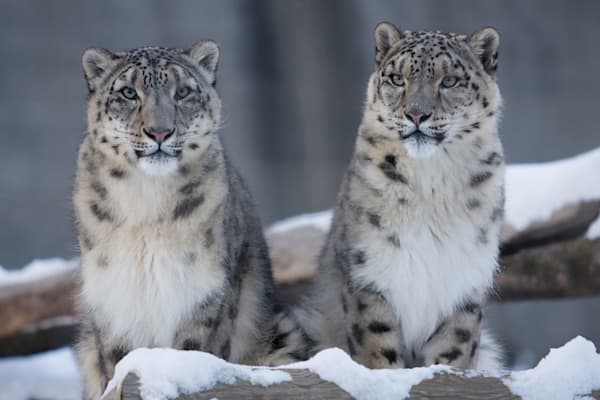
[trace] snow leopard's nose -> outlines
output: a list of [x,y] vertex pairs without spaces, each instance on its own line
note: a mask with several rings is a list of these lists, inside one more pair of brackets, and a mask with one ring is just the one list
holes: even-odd
[[156,142],[160,144],[162,143],[171,136],[172,136],[175,130],[174,128],[170,130],[169,130],[162,128],[143,128],[143,131],[145,135],[149,137]]
[[424,121],[425,121],[431,117],[432,113],[424,114],[426,113],[414,113],[408,112],[404,114],[408,119],[412,121],[417,126]]

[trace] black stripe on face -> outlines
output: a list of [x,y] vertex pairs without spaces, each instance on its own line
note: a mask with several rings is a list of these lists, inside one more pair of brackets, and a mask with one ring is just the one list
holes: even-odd
[[173,212],[173,219],[175,220],[188,217],[193,213],[195,209],[203,203],[205,199],[203,194],[198,195],[200,196],[186,198],[179,202]]

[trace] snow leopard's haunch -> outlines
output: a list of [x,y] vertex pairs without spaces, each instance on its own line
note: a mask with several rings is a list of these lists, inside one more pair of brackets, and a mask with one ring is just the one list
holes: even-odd
[[320,268],[310,300],[298,313],[308,331],[320,344],[314,351],[331,346],[341,347],[366,366],[378,368],[427,365],[441,363],[464,368],[495,368],[499,366],[500,353],[491,337],[481,329],[483,305],[496,271],[500,229],[503,212],[504,156],[497,129],[502,100],[495,79],[499,38],[495,29],[486,28],[469,36],[431,32],[401,32],[393,24],[381,23],[375,30],[375,69],[369,80],[365,110],[356,142],[354,155],[343,181],[331,229],[320,257]]
[[131,350],[140,347],[172,347],[178,349],[207,351],[232,362],[273,365],[303,359],[305,355],[302,332],[296,328],[295,322],[281,311],[274,292],[267,247],[250,196],[237,172],[228,161],[217,133],[220,121],[221,103],[214,86],[219,51],[214,41],[203,41],[187,50],[152,47],[121,53],[89,48],[82,57],[89,90],[88,107],[88,129],[80,149],[74,193],[74,203],[81,254],[82,280],[80,303],[83,321],[77,348],[88,399],[99,398],[118,361]]

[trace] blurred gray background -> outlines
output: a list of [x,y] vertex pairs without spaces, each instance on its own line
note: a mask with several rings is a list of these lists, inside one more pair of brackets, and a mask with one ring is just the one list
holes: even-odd
[[[98,46],[120,51],[146,45],[188,47],[200,38],[213,38],[222,45],[217,85],[224,104],[224,127],[221,134],[233,161],[239,167],[253,193],[264,224],[295,214],[331,208],[352,148],[361,113],[367,79],[373,65],[373,27],[382,20],[390,20],[404,29],[423,29],[469,33],[489,24],[501,32],[499,80],[505,100],[505,112],[501,130],[509,162],[538,162],[571,156],[600,145],[598,124],[600,1],[553,1],[531,0],[477,1],[320,0],[120,1],[1,1],[0,5],[0,266],[18,268],[34,258],[75,256],[70,198],[77,148],[83,133],[86,89],[79,59],[85,47]],[[492,323],[512,353],[511,360],[522,366],[530,365],[552,345],[559,345],[579,332],[599,343],[600,327],[595,317],[600,314],[600,302],[596,299],[570,301],[513,303],[491,307]]]

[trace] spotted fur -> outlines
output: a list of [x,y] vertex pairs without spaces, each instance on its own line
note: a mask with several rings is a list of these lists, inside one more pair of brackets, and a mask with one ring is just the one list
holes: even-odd
[[271,365],[293,361],[304,357],[304,336],[290,317],[281,310],[274,292],[267,247],[250,196],[238,174],[226,157],[217,133],[220,121],[221,103],[214,86],[219,49],[213,41],[203,41],[186,50],[151,47],[124,53],[114,53],[101,49],[89,49],[82,58],[89,89],[88,110],[88,130],[80,149],[74,195],[74,202],[81,250],[82,280],[80,303],[83,320],[78,349],[87,399],[99,398],[118,361],[128,352],[139,347],[168,347],[209,352],[232,362]]
[[319,340],[320,347],[335,346],[346,349],[355,360],[373,368],[448,364],[456,367],[493,369],[499,367],[500,353],[490,335],[482,331],[482,307],[496,271],[503,196],[503,151],[497,132],[502,100],[495,79],[499,38],[495,30],[487,28],[468,36],[433,32],[401,32],[393,24],[383,23],[376,28],[376,65],[369,81],[366,106],[356,142],[355,152],[343,182],[329,236],[320,256],[320,269],[309,303],[298,312],[309,332]]

